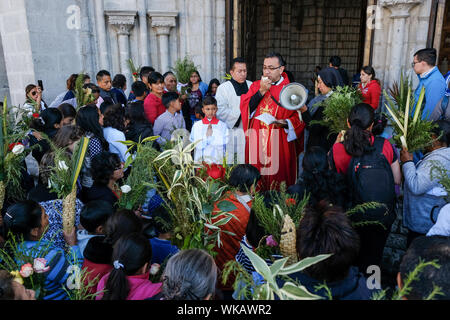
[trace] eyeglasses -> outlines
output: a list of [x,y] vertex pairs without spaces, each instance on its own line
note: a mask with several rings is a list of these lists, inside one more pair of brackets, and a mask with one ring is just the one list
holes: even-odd
[[31,93],[32,97],[33,96],[37,95],[37,93],[38,92],[34,91],[32,92]]
[[412,62],[411,65],[414,69],[415,64],[420,63],[420,61],[416,62]]
[[263,70],[268,70],[272,71],[277,69],[283,66],[281,66],[281,65],[277,67],[271,67],[263,66]]

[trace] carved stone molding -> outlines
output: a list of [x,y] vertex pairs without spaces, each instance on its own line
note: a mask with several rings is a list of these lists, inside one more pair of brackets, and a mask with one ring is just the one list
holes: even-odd
[[147,13],[151,20],[151,25],[156,31],[157,35],[169,35],[170,31],[171,28],[176,26],[176,17],[178,16],[178,12],[170,11],[148,11]]
[[406,18],[410,15],[409,11],[415,6],[423,3],[423,0],[381,0],[380,5],[387,8],[391,11],[391,18]]
[[135,22],[135,18],[137,13],[136,11],[105,11],[105,13],[108,17],[108,21],[111,26],[113,26],[116,31],[119,35],[129,35],[130,30],[134,27]]

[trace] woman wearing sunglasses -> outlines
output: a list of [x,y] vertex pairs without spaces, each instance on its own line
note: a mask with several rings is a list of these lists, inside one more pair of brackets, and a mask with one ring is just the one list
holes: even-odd
[[23,108],[30,112],[37,113],[39,113],[49,107],[47,105],[43,100],[42,97],[42,91],[40,87],[34,84],[30,84],[26,86],[25,90],[26,96],[26,100],[23,106]]

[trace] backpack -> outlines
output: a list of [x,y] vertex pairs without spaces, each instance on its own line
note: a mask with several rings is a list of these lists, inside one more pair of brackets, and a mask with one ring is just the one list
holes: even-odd
[[378,221],[388,227],[394,222],[396,216],[394,208],[396,199],[394,178],[390,164],[382,153],[384,143],[385,139],[381,137],[375,137],[373,146],[369,149],[360,157],[352,157],[348,168],[347,175],[351,199],[351,207],[368,202],[379,202],[387,206],[373,209],[369,209],[362,213],[358,212],[351,215],[350,218],[353,222],[370,221]]

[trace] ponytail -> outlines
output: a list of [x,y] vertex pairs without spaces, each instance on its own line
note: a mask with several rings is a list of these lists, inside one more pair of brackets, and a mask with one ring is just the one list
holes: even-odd
[[129,294],[129,286],[127,276],[135,275],[146,263],[150,264],[152,253],[150,242],[140,233],[132,233],[123,236],[118,240],[114,246],[112,258],[114,268],[110,273],[104,289],[106,290],[102,300],[126,300]]
[[369,104],[361,103],[354,106],[351,111],[348,120],[351,127],[346,131],[345,136],[344,142],[343,142],[346,152],[353,157],[358,157],[363,155],[367,149],[371,148],[371,140],[370,142],[371,135],[370,131],[367,130],[373,122],[374,118],[374,113],[373,109]]

